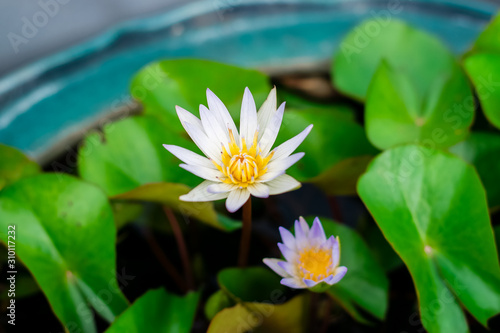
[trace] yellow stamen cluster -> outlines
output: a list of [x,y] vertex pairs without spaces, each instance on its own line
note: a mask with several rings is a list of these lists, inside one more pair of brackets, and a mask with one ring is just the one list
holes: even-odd
[[330,275],[333,273],[333,266],[332,251],[331,249],[311,248],[307,248],[300,252],[297,264],[299,273],[302,278],[310,279],[317,282]]
[[241,149],[236,142],[233,134],[231,130],[229,130],[230,141],[228,145],[228,149],[222,144],[222,166],[214,162],[215,166],[226,176],[220,180],[225,183],[232,184],[245,188],[254,183],[258,178],[267,172],[267,165],[273,154],[272,152],[264,158],[261,154],[261,150],[257,148],[258,142],[258,132],[255,133],[252,144],[248,149],[244,138],[241,139]]

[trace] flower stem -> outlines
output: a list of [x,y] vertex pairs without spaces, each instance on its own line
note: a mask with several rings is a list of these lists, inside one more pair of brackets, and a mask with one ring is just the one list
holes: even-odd
[[242,268],[246,267],[247,263],[251,237],[251,230],[252,226],[251,215],[251,199],[250,197],[243,206],[242,219],[242,232],[240,245],[240,249],[238,261],[238,266]]
[[320,329],[320,333],[326,333],[330,324],[330,314],[332,302],[330,296],[326,296],[325,299],[325,309],[324,313],[323,322]]
[[166,256],[162,250],[158,243],[149,229],[141,230],[148,243],[151,250],[161,265],[177,286],[181,291],[186,292],[187,290],[185,283],[182,277],[175,267]]
[[184,270],[185,277],[188,290],[194,290],[194,281],[190,263],[189,255],[186,244],[179,225],[178,221],[173,212],[170,208],[164,206],[163,208],[167,218],[169,221],[177,243],[178,248],[182,262]]

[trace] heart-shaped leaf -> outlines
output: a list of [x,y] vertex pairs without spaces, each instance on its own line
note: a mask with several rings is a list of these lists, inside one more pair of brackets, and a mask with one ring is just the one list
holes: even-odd
[[394,19],[386,20],[382,18],[377,18],[362,23],[353,29],[342,41],[338,52],[333,59],[332,65],[333,81],[335,86],[342,92],[354,98],[361,100],[365,99],[372,78],[383,59],[399,73],[404,74],[412,84],[417,96],[425,96],[431,94],[435,88],[433,84],[437,78],[449,76],[455,71],[454,58],[450,51],[446,49],[441,41],[402,22]]
[[500,226],[496,226],[494,229],[495,237],[496,238],[497,250],[500,250]]
[[477,133],[471,133],[467,139],[450,148],[450,152],[454,153],[475,166],[478,172],[487,193],[489,208],[496,208],[500,206],[500,181],[500,135],[493,133],[479,132]]
[[4,187],[22,178],[40,173],[40,168],[38,164],[32,161],[21,152],[14,148],[6,145],[0,144],[0,190]]
[[500,53],[500,15],[497,15],[480,35],[474,44],[473,49],[472,47],[471,53],[488,52],[496,53]]
[[429,332],[468,332],[467,324],[460,303],[476,318],[485,325],[490,317],[500,312],[500,270],[484,189],[474,168],[457,157],[432,149],[411,145],[394,148],[383,153],[374,160],[358,183],[358,192],[386,238],[403,260],[412,275],[418,295],[422,323]]
[[286,172],[301,182],[311,182],[323,189],[328,194],[336,194],[340,195],[355,194],[355,185],[358,178],[365,169],[368,162],[377,151],[368,141],[362,127],[351,119],[346,118],[344,108],[340,108],[340,113],[336,107],[319,109],[287,110],[284,115],[283,124],[277,139],[276,146],[297,134],[310,124],[315,126],[306,139],[300,146],[297,151],[302,151],[306,153],[304,157]]
[[[339,236],[342,250],[341,255],[341,265],[347,267],[348,271],[343,279],[328,290],[328,294],[338,301],[341,305],[352,317],[361,322],[368,323],[369,321],[362,313],[359,309],[360,308],[377,318],[383,320],[387,311],[388,303],[388,289],[389,283],[384,271],[360,236],[352,229],[346,226],[325,218],[320,218],[322,224],[327,237],[334,236]],[[308,222],[312,224],[313,218],[307,218]]]
[[233,307],[224,309],[213,318],[208,329],[208,333],[245,332],[251,331],[257,333],[299,333],[306,332],[307,317],[309,312],[309,301],[307,295],[298,295],[286,303],[276,305],[272,303],[252,303],[238,304]]
[[256,101],[257,106],[262,104],[271,89],[268,77],[258,71],[215,62],[206,60],[192,59],[175,59],[162,61],[151,64],[140,71],[132,81],[131,94],[142,103],[146,114],[154,114],[164,121],[171,129],[177,132],[183,132],[174,107],[178,105],[198,116],[199,104],[207,105],[206,94],[206,88],[211,89],[223,102],[229,110],[235,121],[239,119],[242,96],[245,87],[249,87]]
[[485,116],[492,124],[500,129],[500,52],[498,53],[482,53],[474,54],[466,58],[464,62],[464,66],[468,74],[474,85]]
[[204,308],[205,316],[210,320],[214,318],[217,313],[224,309],[235,305],[235,302],[229,297],[227,293],[222,290],[218,290],[210,296],[207,301]]
[[[22,179],[0,192],[0,235],[3,242],[10,247],[15,243],[15,251],[19,258],[31,272],[45,294],[55,313],[68,330],[73,331],[96,332],[93,315],[89,307],[88,302],[104,318],[110,322],[127,307],[127,301],[121,292],[114,272],[116,257],[115,249],[116,233],[112,210],[104,193],[94,186],[67,175],[44,174]],[[127,274],[124,279],[129,278]]]
[[192,292],[183,297],[168,293],[163,289],[157,289],[148,291],[138,299],[125,311],[116,320],[106,331],[106,333],[136,333],[148,331],[155,332],[190,333],[200,296],[200,292]]
[[124,119],[106,126],[102,138],[99,133],[94,132],[88,135],[79,151],[78,166],[79,173],[83,179],[96,184],[103,188],[110,197],[127,192],[145,184],[164,181],[182,183],[193,186],[200,182],[199,178],[178,167],[179,160],[163,148],[162,144],[178,144],[192,150],[196,149],[194,143],[166,129],[154,116],[137,116]]
[[78,170],[83,179],[98,185],[111,197],[121,199],[159,202],[208,224],[226,230],[231,230],[239,227],[239,223],[228,219],[221,218],[216,214],[212,203],[185,203],[178,200],[179,195],[187,193],[189,188],[185,184],[192,186],[199,184],[203,180],[179,167],[180,160],[163,148],[162,144],[175,144],[191,150],[199,151],[193,142],[168,129],[153,116],[136,116],[112,123],[104,128],[104,136],[102,140],[98,133],[92,133],[85,138],[84,144],[79,151]]
[[370,141],[377,147],[381,149],[386,149],[396,145],[407,143],[419,143],[432,148],[449,147],[465,139],[473,120],[474,110],[474,99],[466,77],[457,63],[448,75],[439,75],[433,80],[425,83],[433,89],[428,95],[423,96],[419,94],[410,78],[384,61],[379,67],[372,81],[368,92],[365,111],[365,118],[367,135]]

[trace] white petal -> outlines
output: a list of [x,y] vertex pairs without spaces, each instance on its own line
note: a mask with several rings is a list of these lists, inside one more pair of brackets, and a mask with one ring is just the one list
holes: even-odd
[[229,140],[228,130],[226,128],[222,127],[220,123],[217,119],[215,114],[204,106],[205,105],[200,105],[200,108],[199,108],[202,125],[206,134],[211,140],[220,144],[224,144],[227,147]]
[[180,196],[180,200],[184,201],[199,202],[212,201],[227,198],[228,194],[226,193],[213,194],[208,192],[207,189],[209,186],[215,184],[214,182],[208,180],[203,182],[199,185],[193,189],[187,194]]
[[184,124],[189,123],[199,129],[202,129],[202,125],[200,119],[199,119],[190,112],[186,110],[181,107],[176,105],[176,111],[180,121],[186,131],[188,131],[187,130]]
[[219,170],[194,165],[180,164],[179,166],[184,169],[203,179],[210,180],[216,182],[220,181],[220,178],[224,176],[223,175]]
[[[287,247],[287,246],[281,243],[278,243],[278,246],[282,254],[287,261],[291,262],[295,261],[296,257],[297,256],[295,252]],[[291,274],[293,274],[293,272],[288,272]]]
[[242,103],[240,121],[240,136],[245,139],[247,143],[251,142],[254,136],[257,129],[257,113],[254,99],[248,87],[245,90]]
[[340,242],[338,236],[334,239],[334,240],[332,248],[332,264],[334,267],[338,266],[340,259],[340,250],[341,252],[340,246]]
[[299,218],[299,222],[301,227],[303,231],[307,236],[308,237],[310,231],[309,226],[306,220],[301,216]]
[[223,193],[228,192],[236,188],[236,186],[231,184],[221,183],[218,183],[211,185],[207,188],[208,192],[215,194],[219,193]]
[[166,149],[175,156],[182,161],[187,164],[201,166],[208,168],[217,169],[214,165],[210,160],[205,157],[199,155],[187,149],[178,146],[163,144],[164,148]]
[[313,243],[317,245],[320,245],[326,242],[326,238],[324,230],[320,221],[318,217],[316,217],[310,230],[309,236],[309,240]]
[[310,132],[313,126],[311,123],[304,131],[303,131],[296,136],[290,139],[279,146],[274,150],[274,154],[271,160],[276,159],[280,159],[286,157],[288,157],[304,140]]
[[283,277],[289,277],[290,275],[282,268],[277,264],[282,261],[282,260],[271,258],[264,258],[263,261],[266,265],[279,275]]
[[233,213],[235,212],[242,207],[249,198],[250,196],[250,192],[246,189],[236,189],[228,193],[230,194],[229,195],[226,201],[226,207],[229,212]]
[[276,170],[272,171],[269,171],[264,174],[265,175],[260,176],[257,178],[257,182],[269,182],[280,176],[284,174],[286,172],[283,170]]
[[308,288],[311,288],[318,284],[320,282],[317,282],[313,280],[307,279],[303,279],[304,283],[306,284]]
[[266,184],[269,188],[269,194],[271,195],[275,195],[283,193],[297,189],[301,187],[301,183],[299,182],[289,175],[284,174],[280,176],[272,180],[273,181],[266,182]]
[[283,285],[290,287],[290,288],[299,289],[307,288],[307,287],[304,282],[299,279],[295,278],[283,278],[280,283]]
[[300,160],[305,154],[306,153],[300,152],[302,153],[297,153],[281,159],[271,161],[268,165],[268,169],[269,171],[276,170],[286,170]]
[[[197,127],[197,126],[190,123],[183,123],[185,129],[188,134],[195,143],[206,156],[219,163],[221,162],[221,155],[222,157],[221,147],[211,140],[207,136],[202,127]],[[199,125],[201,126],[201,121]]]
[[302,229],[307,235],[309,238],[309,223],[308,225],[306,219],[301,216],[299,216],[299,222]]
[[295,221],[295,237],[296,241],[297,249],[302,249],[309,246],[308,237],[308,227],[304,228],[303,229],[303,225],[298,221]]
[[282,227],[279,227],[279,231],[283,242],[289,249],[294,250],[296,249],[295,240],[295,239],[292,233],[288,230]]
[[296,266],[288,262],[283,261],[278,263],[278,265],[283,269],[291,276],[297,276]]
[[258,124],[260,130],[258,139],[260,140],[264,132],[267,127],[269,122],[272,118],[276,111],[277,102],[276,91],[276,87],[273,87],[269,94],[267,98],[260,108],[257,114]]
[[223,128],[227,129],[231,129],[235,138],[238,143],[239,140],[239,135],[233,119],[230,114],[226,107],[223,103],[211,90],[207,88],[207,100],[210,111],[215,112]]
[[324,281],[331,285],[332,285],[339,282],[345,275],[347,272],[347,267],[343,266],[341,266],[336,269],[335,274],[328,282],[326,281]]
[[259,147],[262,149],[262,153],[265,157],[269,153],[277,137],[282,123],[285,107],[285,103],[282,103],[276,112],[275,112],[265,128],[260,130],[264,132],[259,142]]
[[247,188],[251,195],[252,195],[259,198],[268,198],[269,196],[269,190],[268,186],[261,183],[255,183],[253,184],[248,186],[248,188]]

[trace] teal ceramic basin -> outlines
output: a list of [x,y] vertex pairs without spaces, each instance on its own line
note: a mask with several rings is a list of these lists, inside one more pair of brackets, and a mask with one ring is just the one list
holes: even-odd
[[[44,162],[56,151],[62,151],[75,141],[68,140],[82,135],[82,130],[119,107],[128,104],[130,98],[128,91],[129,83],[134,73],[150,62],[164,58],[192,57],[209,59],[276,72],[304,70],[325,66],[336,50],[340,40],[348,30],[361,21],[376,15],[387,17],[390,2],[394,5],[395,1],[356,1],[352,0],[322,1],[271,1],[209,0],[189,3],[154,17],[130,22],[119,26],[88,42],[36,62],[0,79],[0,142],[19,148],[35,159]],[[446,42],[457,55],[467,49],[498,9],[499,5],[488,1],[474,1],[400,0],[400,10],[389,17],[404,20],[436,35]]]

